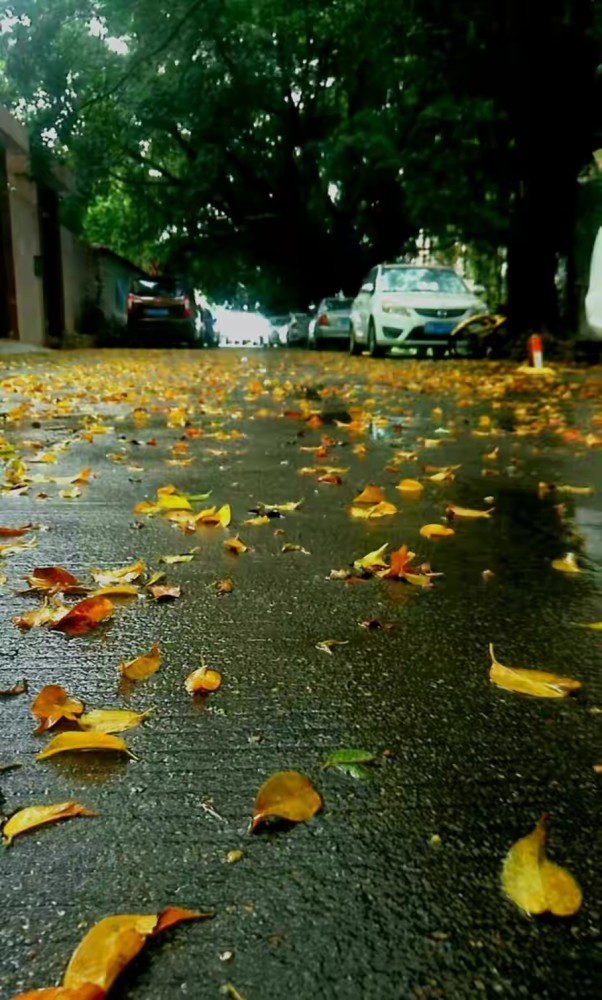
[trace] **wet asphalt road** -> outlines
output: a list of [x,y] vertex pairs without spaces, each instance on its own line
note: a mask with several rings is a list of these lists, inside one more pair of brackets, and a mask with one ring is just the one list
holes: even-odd
[[[21,768],[0,774],[0,809],[6,816],[25,805],[76,799],[101,815],[32,831],[1,855],[0,996],[58,983],[74,946],[93,923],[109,913],[155,911],[168,904],[215,909],[214,920],[176,928],[146,949],[111,991],[116,1000],[217,997],[229,981],[246,1000],[402,1000],[595,997],[600,907],[597,777],[592,766],[602,762],[596,707],[602,704],[599,633],[574,628],[574,623],[602,620],[601,449],[585,436],[602,434],[602,372],[560,372],[542,388],[511,368],[353,359],[338,354],[223,352],[85,353],[6,362],[0,373],[2,433],[10,443],[36,440],[43,451],[68,440],[55,465],[28,464],[30,474],[68,475],[90,465],[94,475],[78,500],[62,500],[55,485],[32,485],[25,495],[1,495],[2,525],[41,522],[37,548],[8,555],[0,568],[9,579],[0,591],[0,690],[26,676],[30,694],[0,700],[0,763],[19,761]],[[21,633],[10,618],[37,605],[37,599],[14,594],[34,566],[60,565],[86,580],[91,567],[115,568],[139,558],[158,569],[157,557],[201,546],[192,563],[163,567],[184,596],[174,604],[158,606],[137,598],[119,607],[111,623],[73,639],[40,628]],[[145,725],[123,736],[139,760],[71,754],[34,762],[46,737],[34,737],[29,705],[38,689],[59,682],[90,707],[156,708]],[[584,906],[572,919],[527,918],[500,892],[500,864],[511,843],[528,832],[542,812],[550,813],[548,854],[574,874],[584,890]],[[248,835],[254,792],[272,771],[296,768],[312,778],[326,806],[309,824]],[[131,508],[167,482],[233,506],[233,526],[185,536],[164,519],[135,517]],[[387,541],[393,549],[406,542],[441,575],[427,591],[389,580],[348,585],[327,576]],[[502,662],[567,673],[584,683],[580,696],[552,702],[502,692],[488,682],[490,641]],[[442,520],[446,501],[482,509],[489,494],[496,499],[491,520],[456,522],[456,537],[434,544],[419,536],[420,525]],[[162,670],[129,692],[118,692],[117,663],[148,649],[157,640],[163,652]],[[329,751],[360,746],[380,755],[370,782],[319,767]],[[350,519],[348,503],[369,482],[380,484],[400,513],[374,522]],[[223,688],[202,706],[192,702],[181,682],[202,658],[225,675]],[[454,483],[428,483],[420,500],[403,499],[394,487],[404,476],[422,477],[424,465],[460,465]],[[165,465],[186,427],[167,427],[167,413],[186,404],[189,424],[205,433],[188,441],[189,467]],[[255,505],[303,499],[303,508],[264,527],[243,526]],[[321,463],[346,468],[342,485],[324,485],[296,470]],[[540,497],[539,481],[596,487],[595,496]],[[549,562],[569,550],[578,552],[584,572],[574,577],[555,572]],[[223,539],[237,533],[255,550],[236,558],[224,551]],[[325,432],[337,442],[322,462],[299,447],[316,447]],[[336,427],[331,414],[364,422],[362,434]],[[419,459],[385,472],[397,451],[416,451]],[[396,625],[391,631],[366,631],[357,622],[373,618]],[[234,593],[218,599],[211,584],[228,576]],[[346,642],[329,656],[314,647],[328,637]],[[280,553],[284,542],[300,543],[312,554]],[[326,418],[322,429],[307,424],[311,410]],[[246,852],[239,864],[224,863],[234,848]],[[131,418],[136,406],[147,411],[140,423]],[[101,422],[109,431],[81,434]],[[106,459],[122,450],[127,462]],[[498,459],[482,459],[498,445]]]

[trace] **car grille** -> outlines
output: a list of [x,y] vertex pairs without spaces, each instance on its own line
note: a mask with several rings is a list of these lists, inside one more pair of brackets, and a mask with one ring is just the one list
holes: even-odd
[[415,310],[418,315],[431,318],[440,318],[440,319],[461,317],[467,310],[465,308],[455,308],[447,309],[443,308],[435,309],[423,309],[425,308]]

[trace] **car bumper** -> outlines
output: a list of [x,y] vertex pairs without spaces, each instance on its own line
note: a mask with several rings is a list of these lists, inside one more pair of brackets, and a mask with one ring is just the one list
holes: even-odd
[[422,316],[410,317],[396,317],[391,315],[383,316],[381,322],[381,335],[378,339],[380,344],[386,344],[392,347],[397,346],[432,346],[443,345],[447,343],[454,329],[471,315],[467,312],[457,317],[442,319],[428,319]]

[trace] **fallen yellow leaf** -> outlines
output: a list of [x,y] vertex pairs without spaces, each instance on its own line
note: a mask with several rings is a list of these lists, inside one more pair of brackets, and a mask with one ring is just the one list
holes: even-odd
[[80,728],[85,731],[98,732],[112,734],[122,732],[136,727],[146,720],[153,709],[140,713],[127,710],[115,709],[97,709],[80,716],[77,721]]
[[388,547],[388,543],[386,543],[378,549],[371,552],[354,562],[354,568],[360,572],[365,570],[372,572],[378,569],[384,569],[388,568],[384,555]]
[[373,506],[367,507],[357,507],[351,506],[350,513],[352,517],[360,519],[374,519],[386,516],[390,516],[397,513],[397,508],[392,504],[386,501],[382,501]]
[[226,550],[234,554],[241,554],[249,551],[249,547],[237,535],[236,537],[227,539],[223,543]]
[[219,671],[203,666],[188,675],[185,681],[185,687],[189,694],[208,694],[216,691],[221,687],[222,681],[222,676]]
[[84,711],[84,704],[78,699],[71,698],[63,687],[59,685],[47,685],[38,693],[31,706],[31,711],[34,717],[39,720],[38,726],[35,733],[39,734],[51,728],[63,719],[74,723]]
[[102,587],[107,587],[127,583],[131,583],[138,579],[146,569],[146,565],[143,561],[140,560],[121,568],[113,570],[103,570],[95,569],[91,571],[92,578]]
[[147,678],[156,672],[159,668],[161,664],[161,659],[159,646],[156,642],[149,652],[139,656],[129,661],[122,662],[118,667],[119,672],[126,678],[131,681],[139,681]]
[[551,564],[555,570],[569,574],[578,574],[582,572],[581,568],[579,567],[575,553],[570,552],[561,558],[554,559]]
[[277,818],[296,823],[306,821],[313,817],[323,806],[321,797],[307,777],[295,771],[286,771],[276,773],[266,780],[257,793],[254,805],[251,832],[255,831],[263,822],[270,818]]
[[493,644],[489,644],[489,650],[492,661],[489,677],[492,682],[498,686],[514,692],[544,698],[563,698],[582,687],[581,682],[565,677],[542,671],[504,666],[496,660]]
[[348,644],[348,641],[340,641],[332,639],[328,639],[317,643],[316,645],[316,649],[328,653],[329,655],[333,655],[332,650],[335,647],[344,645]]
[[244,523],[245,525],[256,526],[260,526],[270,524],[271,518],[266,515],[260,515],[253,518],[245,520]]
[[450,537],[455,534],[454,530],[449,527],[439,524],[433,523],[435,524],[428,524],[421,527],[420,531],[420,535],[428,539],[436,539],[446,537]]
[[122,740],[115,736],[100,732],[65,732],[54,737],[49,743],[45,749],[36,755],[36,760],[41,761],[62,752],[81,751],[106,751],[123,752],[133,757],[126,745]]
[[502,872],[502,886],[505,893],[523,910],[529,914],[540,914],[548,911],[558,917],[571,916],[579,910],[582,902],[582,893],[577,883],[567,870],[548,860],[545,855],[545,817],[541,818],[532,832],[519,840],[511,847],[504,860]]
[[354,504],[363,504],[376,505],[385,500],[384,491],[379,487],[373,484],[369,484],[365,488],[352,502]]
[[397,488],[403,495],[417,497],[423,492],[424,488],[423,484],[416,480],[410,479],[404,479],[398,484]]
[[17,812],[6,822],[2,831],[6,846],[10,846],[14,838],[39,826],[78,816],[94,817],[98,814],[77,803],[71,801],[58,804],[33,806],[25,808]]
[[200,512],[191,519],[196,525],[203,524],[209,526],[216,526],[227,527],[231,521],[231,506],[227,504],[218,509],[214,507]]
[[447,516],[448,518],[459,517],[476,519],[479,518],[490,518],[494,510],[494,508],[485,511],[461,507],[452,504],[448,504],[446,510]]

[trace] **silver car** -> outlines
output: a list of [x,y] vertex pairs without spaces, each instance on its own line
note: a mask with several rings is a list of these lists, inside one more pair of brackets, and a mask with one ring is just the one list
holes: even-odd
[[320,303],[316,314],[309,324],[308,333],[308,346],[316,350],[324,340],[341,340],[348,344],[351,327],[351,308],[353,299],[340,296],[336,297],[323,299]]

